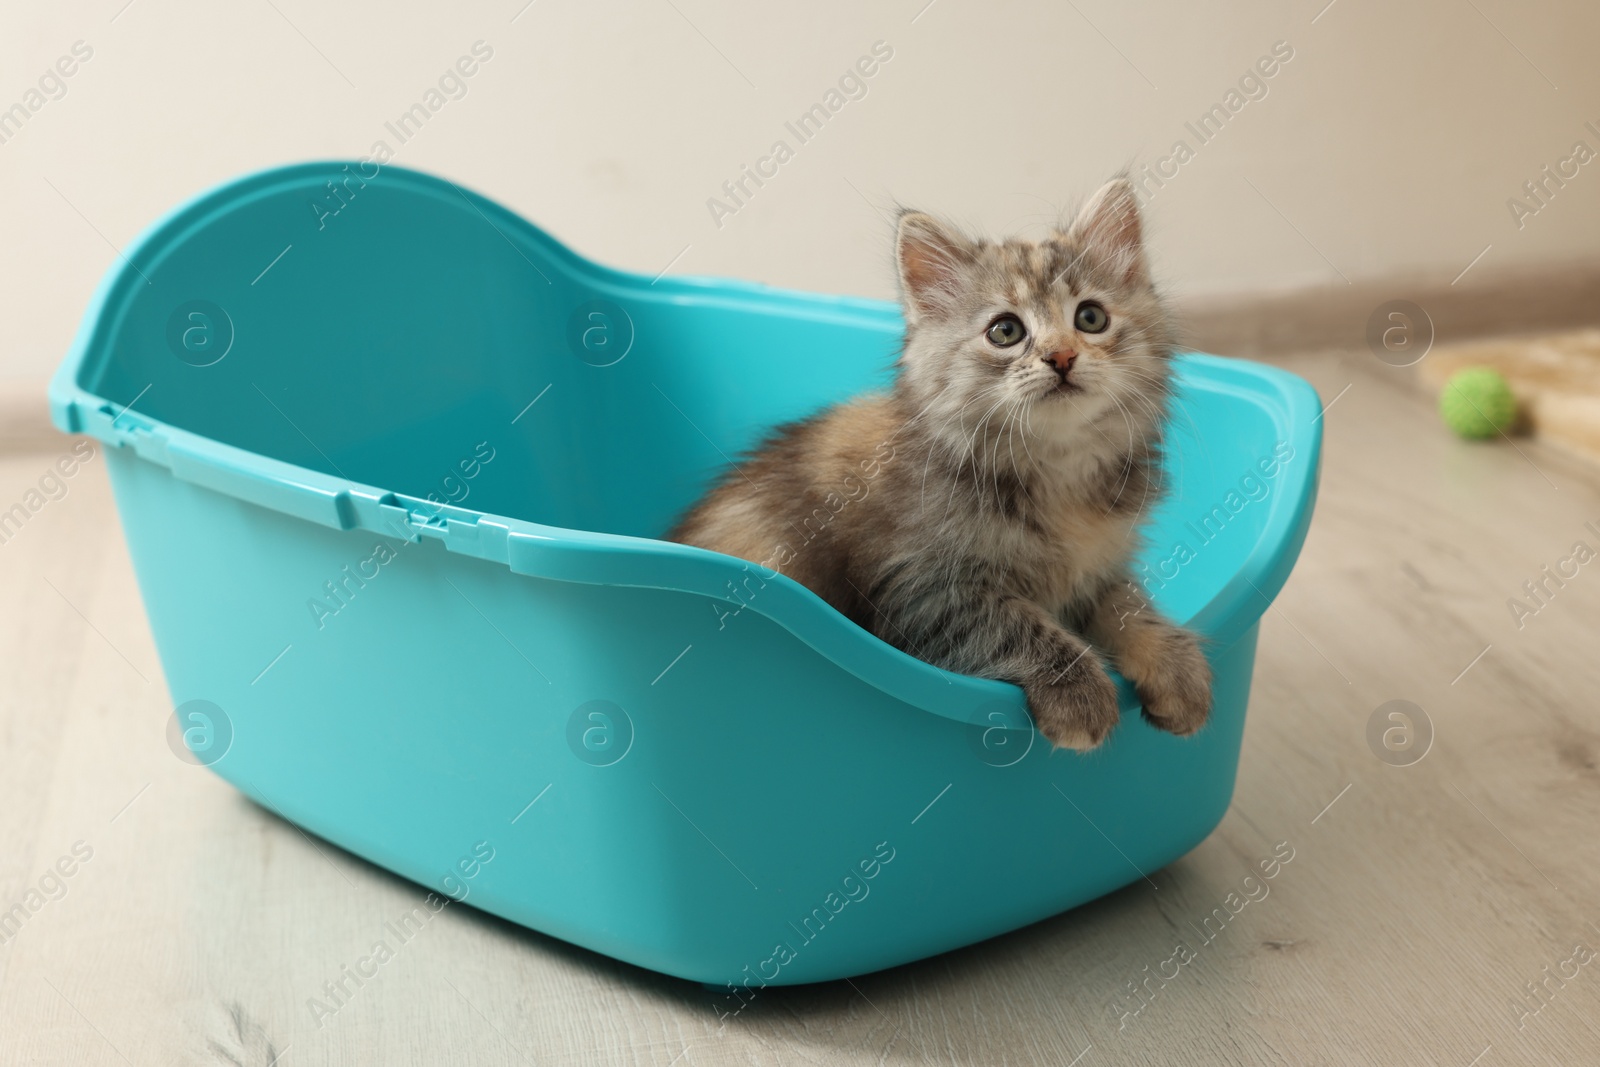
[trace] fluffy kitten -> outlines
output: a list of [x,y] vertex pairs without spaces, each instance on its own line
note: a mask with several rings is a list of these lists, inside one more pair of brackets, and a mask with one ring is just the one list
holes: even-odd
[[1199,730],[1211,709],[1210,671],[1194,636],[1160,616],[1129,577],[1137,527],[1159,492],[1159,442],[1168,402],[1174,331],[1149,276],[1134,190],[1121,178],[1101,188],[1070,226],[1036,242],[972,240],[924,213],[904,212],[898,223],[897,260],[907,327],[897,380],[887,394],[864,396],[780,429],[685,516],[668,538],[776,566],[878,637],[939,667],[1021,685],[1040,731],[1055,745],[1086,750],[1100,743],[1118,721],[1117,693],[1101,662],[1104,654],[1135,687],[1149,722],[1179,735]]

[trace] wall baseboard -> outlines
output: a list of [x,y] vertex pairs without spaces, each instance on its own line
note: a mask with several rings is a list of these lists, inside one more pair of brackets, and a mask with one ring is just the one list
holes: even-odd
[[1434,325],[1434,344],[1538,332],[1551,332],[1600,325],[1600,260],[1500,271],[1476,270],[1454,284],[1418,277],[1397,277],[1373,282],[1214,298],[1188,298],[1177,301],[1187,344],[1200,351],[1256,358],[1327,349],[1358,349],[1367,347],[1368,322],[1380,306],[1393,300],[1408,300],[1424,309]]
[[0,382],[0,454],[34,452],[54,448],[68,440],[51,424],[46,396],[47,381],[41,380],[36,382],[18,381]]

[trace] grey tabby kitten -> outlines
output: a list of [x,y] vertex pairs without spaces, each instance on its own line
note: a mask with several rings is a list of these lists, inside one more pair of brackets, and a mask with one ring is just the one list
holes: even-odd
[[1038,729],[1055,745],[1086,750],[1098,745],[1118,721],[1117,691],[1102,665],[1102,654],[1135,686],[1148,721],[1177,735],[1192,734],[1205,723],[1211,706],[1210,670],[1194,636],[1159,615],[1129,576],[1137,526],[1160,490],[1159,443],[1169,400],[1173,327],[1149,276],[1134,188],[1122,178],[1103,186],[1070,225],[1039,242],[973,240],[924,213],[900,215],[896,255],[908,330],[891,391],[859,398],[780,429],[685,516],[668,538],[777,567],[878,637],[940,668],[1016,683],[1024,689]]

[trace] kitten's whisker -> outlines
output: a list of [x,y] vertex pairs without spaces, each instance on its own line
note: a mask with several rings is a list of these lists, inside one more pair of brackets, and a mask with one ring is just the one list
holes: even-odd
[[1138,368],[1126,368],[1130,376],[1151,386],[1153,390],[1160,390],[1162,394],[1160,401],[1155,401],[1135,390],[1127,394],[1127,398],[1144,405],[1150,410],[1155,423],[1151,436],[1159,448],[1165,445],[1166,429],[1174,407],[1181,413],[1199,440],[1200,432],[1192,413],[1186,404],[1171,394],[1167,383]]
[[[929,441],[928,457],[925,463],[919,501],[919,510],[922,514],[926,514],[926,486],[928,473],[932,462],[937,453],[937,438]],[[940,429],[941,434],[954,418],[958,417],[978,398],[971,398],[961,405],[954,414],[946,418]],[[927,413],[931,408],[934,400],[930,400],[923,410]]]
[[1011,463],[1012,472],[1023,495],[1030,503],[1036,506],[1036,502],[1029,487],[1028,480],[1018,468],[1014,447],[1014,435],[1021,416],[1019,408],[1014,404],[1008,413],[1005,427],[1006,441],[1008,453]]
[[[998,430],[992,435],[983,431],[992,417],[1010,400],[1002,391],[997,401],[987,412],[975,431],[973,440],[974,452],[974,471],[975,477],[981,478],[985,472],[978,464],[983,463],[987,468],[994,490],[994,502],[998,513],[999,509],[999,491],[997,479],[998,457]],[[983,451],[987,446],[994,459],[983,462]],[[980,495],[978,499],[981,507],[988,502]],[[980,435],[985,439],[981,443],[978,439]]]
[[[984,472],[979,465],[983,462],[982,453],[984,446],[990,442],[989,436],[983,432],[989,421],[994,415],[1006,402],[1006,398],[1002,395],[980,421],[973,434],[973,446],[974,472],[975,478],[981,478]],[[978,500],[981,507],[988,503],[980,493]],[[994,464],[987,464],[991,471]],[[984,438],[983,442],[978,441],[980,436]],[[996,485],[996,498],[998,498],[998,489]]]
[[[1142,518],[1151,498],[1156,482],[1147,476],[1145,480],[1145,493],[1135,514],[1133,525],[1135,528]],[[1113,392],[1108,391],[1116,404],[1126,412],[1125,408]],[[1154,409],[1147,399],[1135,396],[1131,397]],[[1129,458],[1129,474],[1135,458],[1134,452],[1130,451]],[[1117,494],[1119,499],[1124,485]],[[1148,457],[1141,457],[1143,461],[1148,461]],[[1130,425],[1130,443],[1131,441],[1131,423]]]
[[[1127,413],[1121,402],[1112,392],[1108,391],[1108,395],[1119,409],[1123,410],[1125,419],[1129,429],[1129,445],[1121,479],[1116,493],[1106,509],[1106,514],[1110,514],[1115,508],[1125,490],[1136,460],[1136,454],[1133,445],[1133,435],[1131,422],[1127,418]],[[1142,516],[1144,505],[1149,496],[1148,487],[1145,498],[1136,514],[1133,525],[1137,526],[1138,519]]]
[[974,477],[978,476],[978,459],[975,451],[977,436],[984,423],[995,408],[991,407],[979,421],[970,437],[965,433],[965,426],[963,422],[961,438],[964,445],[958,455],[958,465],[951,479],[951,486],[947,501],[944,517],[948,518],[957,490],[960,486],[961,473],[969,456],[973,459]]

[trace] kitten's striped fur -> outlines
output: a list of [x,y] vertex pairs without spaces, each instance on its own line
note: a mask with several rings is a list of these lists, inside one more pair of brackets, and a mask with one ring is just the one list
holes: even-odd
[[[1117,722],[1116,693],[1100,659],[1106,655],[1138,690],[1147,719],[1172,733],[1189,734],[1203,726],[1210,709],[1210,671],[1194,637],[1158,615],[1129,577],[1137,527],[1159,492],[1159,443],[1167,410],[1173,337],[1168,313],[1150,282],[1133,188],[1122,178],[1103,186],[1074,222],[1039,242],[973,240],[921,212],[901,214],[896,253],[908,327],[897,379],[887,394],[864,396],[779,430],[687,514],[668,538],[760,562],[800,581],[875,635],[938,666],[1022,685],[1040,731],[1056,745],[1084,749],[1095,747]],[[1002,348],[987,337],[992,323],[1008,313],[1027,329],[1024,342]],[[1084,299],[1103,304],[1111,324],[1101,333],[1084,332],[1075,316]]]

